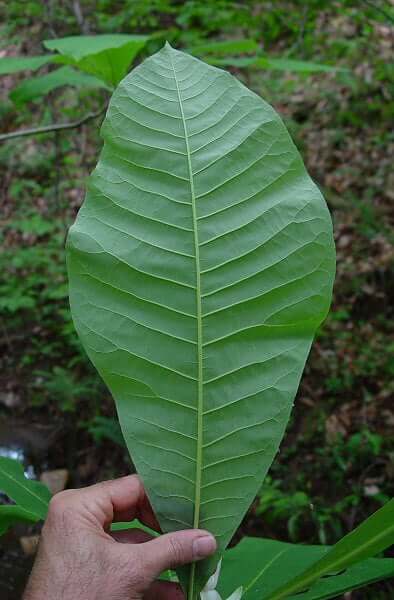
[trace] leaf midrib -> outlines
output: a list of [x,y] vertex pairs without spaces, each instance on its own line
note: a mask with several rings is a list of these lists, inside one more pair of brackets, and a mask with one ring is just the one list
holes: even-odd
[[[203,343],[202,320],[201,277],[198,229],[197,222],[196,199],[194,184],[194,177],[192,167],[189,139],[180,90],[173,61],[172,50],[169,50],[170,59],[175,81],[184,133],[190,185],[195,256],[196,268],[196,299],[197,333],[197,352],[198,370],[197,385],[198,389],[197,400],[197,426],[196,459],[195,491],[193,528],[198,528],[200,520],[201,488],[202,466],[203,438]],[[188,600],[194,600],[195,594],[195,567],[196,563],[192,563],[189,583]]]
[[[46,509],[47,507],[47,503],[36,493],[28,487],[21,481],[11,475],[11,474],[0,467],[0,471],[5,478],[7,478],[23,490],[24,492],[33,497],[41,503]],[[32,510],[28,511],[31,512],[35,512]]]

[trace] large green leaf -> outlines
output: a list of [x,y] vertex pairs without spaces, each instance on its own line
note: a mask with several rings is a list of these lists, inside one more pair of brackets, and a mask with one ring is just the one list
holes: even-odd
[[[277,587],[279,582],[286,583],[317,561],[323,557],[328,556],[330,548],[322,546],[305,546],[285,543],[268,539],[250,538],[245,538],[233,549],[226,552],[224,558],[218,588],[225,599],[235,589],[242,585],[245,590],[241,600],[270,600],[274,597],[272,593]],[[306,592],[283,597],[296,600],[319,600],[336,597],[347,591],[394,575],[394,559],[368,559],[348,568],[343,572],[339,569],[332,571],[330,575],[321,579]]]
[[0,505],[0,536],[4,534],[10,527],[19,522],[35,523],[40,520],[40,517],[35,513],[26,510],[18,505]]
[[[102,131],[105,143],[98,165],[90,181],[87,197],[67,240],[71,306],[75,324],[90,357],[114,395],[125,439],[164,531],[195,526],[210,529],[217,538],[221,555],[256,493],[279,447],[315,330],[325,317],[330,303],[335,261],[331,219],[321,194],[307,174],[302,161],[283,124],[273,109],[230,75],[167,46],[136,69],[121,83],[113,96]],[[189,598],[193,600],[215,566],[217,556],[190,569]]]
[[111,86],[116,86],[125,75],[130,65],[136,56],[144,46],[149,37],[141,35],[113,34],[110,35],[105,34],[93,36],[73,36],[44,41],[44,45],[47,49],[59,52],[62,56],[63,61],[91,74],[101,79]]
[[12,91],[10,95],[11,99],[16,103],[26,102],[45,95],[52,91],[61,87],[68,86],[79,88],[101,88],[110,89],[102,80],[89,74],[80,72],[68,66],[64,66],[53,71],[45,75],[25,80]]
[[290,580],[276,589],[270,600],[281,600],[306,588],[328,573],[340,571],[362,560],[375,555],[394,543],[394,498],[372,515],[355,529],[343,538],[328,552],[319,560]]
[[26,70],[36,70],[42,66],[49,63],[53,61],[53,57],[49,55],[43,56],[35,56],[5,57],[0,59],[0,75],[10,74]]
[[51,494],[46,486],[39,482],[25,478],[23,467],[18,461],[0,456],[0,490],[6,494],[19,505],[20,509],[36,515],[38,519],[45,519]]

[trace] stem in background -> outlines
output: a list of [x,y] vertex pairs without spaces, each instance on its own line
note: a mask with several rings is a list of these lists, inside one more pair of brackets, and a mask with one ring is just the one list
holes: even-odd
[[0,142],[16,138],[53,132],[64,130],[77,128],[93,119],[100,117],[106,112],[107,106],[105,106],[98,111],[89,113],[84,117],[79,120],[73,122],[53,124],[51,125],[21,130],[16,131],[4,134],[0,134]]
[[90,30],[89,25],[85,19],[79,0],[73,0],[72,7],[73,5],[73,11],[78,24],[83,34],[86,35],[90,34]]

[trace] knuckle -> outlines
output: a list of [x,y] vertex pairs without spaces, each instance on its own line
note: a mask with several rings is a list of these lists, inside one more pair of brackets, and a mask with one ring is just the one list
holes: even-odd
[[63,518],[69,511],[70,505],[70,501],[72,494],[72,490],[66,490],[58,493],[51,498],[49,505],[49,509],[48,513],[49,517],[57,519],[58,518]]

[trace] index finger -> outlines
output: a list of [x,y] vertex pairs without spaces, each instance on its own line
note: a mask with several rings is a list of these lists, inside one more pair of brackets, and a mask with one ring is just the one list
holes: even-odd
[[54,511],[63,513],[67,509],[71,508],[73,512],[82,514],[87,511],[104,529],[108,529],[112,522],[139,520],[147,526],[159,532],[160,527],[151,506],[140,478],[136,475],[130,475],[119,479],[102,482],[86,488],[75,490],[67,490],[55,495],[51,501],[50,514]]
[[113,522],[131,521],[136,518],[145,525],[159,532],[162,530],[155,516],[149,500],[147,496],[142,482],[138,475],[132,475],[110,481],[104,482],[106,489],[110,496],[113,507]]

